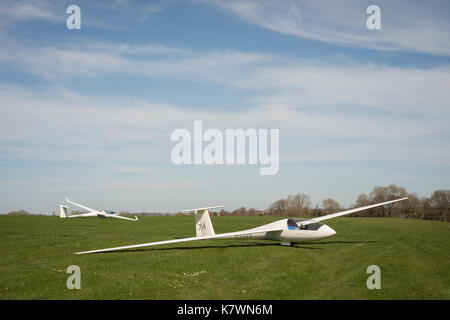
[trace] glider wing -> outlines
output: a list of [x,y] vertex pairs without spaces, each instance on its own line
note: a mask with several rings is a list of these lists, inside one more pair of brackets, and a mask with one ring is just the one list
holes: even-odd
[[107,217],[118,218],[132,221],[136,221],[138,220],[137,216],[134,216],[134,220],[133,218],[130,218],[118,215],[110,215]]
[[392,203],[405,200],[409,198],[406,197],[404,198],[398,199],[390,201],[380,203],[366,206],[347,210],[340,212],[314,218],[310,220],[302,221],[302,224],[308,224],[325,220],[349,214],[360,211],[365,210],[376,207],[381,206]]
[[80,204],[75,203],[71,201],[67,198],[66,197],[66,201],[71,204],[79,207],[89,211],[90,212],[97,212],[97,210],[84,206]]
[[210,236],[194,237],[162,241],[148,243],[132,245],[103,249],[89,251],[79,252],[75,254],[83,254],[103,252],[121,250],[150,246],[175,243],[192,241],[199,240],[217,239],[236,238],[240,236],[266,232],[272,232],[281,231],[285,229],[278,227],[279,228],[256,229],[236,232],[224,233]]
[[82,214],[69,215],[67,216],[68,218],[83,217],[88,217],[97,216],[97,213],[94,213],[91,212]]

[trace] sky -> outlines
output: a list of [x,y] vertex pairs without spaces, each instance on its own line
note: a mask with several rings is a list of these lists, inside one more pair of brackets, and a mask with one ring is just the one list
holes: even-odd
[[[434,190],[450,188],[450,3],[446,1],[301,1],[211,0],[23,1],[0,1],[0,213],[23,209],[35,213],[55,213],[66,197],[94,208],[136,212],[172,212],[186,208],[222,205],[229,211],[243,206],[263,210],[276,200],[298,193],[309,194],[314,206],[324,199],[333,198],[345,207],[354,204],[359,194],[370,192],[374,186],[396,184],[422,196],[430,196]],[[279,129],[279,171],[274,175],[260,175],[260,164],[220,165],[176,165],[171,161],[172,131],[182,127],[192,132],[195,120],[202,120],[204,129]],[[374,4],[380,7],[381,29],[367,29],[367,7]],[[66,8],[77,4],[81,12],[81,29],[68,29]]]

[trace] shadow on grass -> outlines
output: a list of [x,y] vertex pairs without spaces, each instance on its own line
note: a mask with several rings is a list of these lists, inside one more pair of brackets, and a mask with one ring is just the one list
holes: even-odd
[[[282,247],[279,242],[267,243],[261,243],[253,242],[251,243],[214,245],[192,246],[162,248],[130,249],[100,252],[96,253],[105,254],[117,253],[132,252],[138,252],[159,251],[182,250],[216,249],[236,248],[255,247],[276,247],[274,246]],[[379,241],[325,241],[323,242],[308,242],[298,243],[286,248],[297,249],[320,250],[326,250],[325,248],[319,247],[323,245],[336,244],[357,244],[372,243],[376,243]]]
[[110,251],[100,252],[95,253],[97,254],[104,254],[124,252],[137,252],[158,251],[181,250],[190,250],[213,249],[240,248],[255,247],[282,247],[292,249],[322,250],[326,250],[326,248],[322,248],[321,246],[333,244],[353,244],[376,243],[380,241],[369,240],[367,241],[331,241],[309,242],[296,243],[292,246],[288,247],[281,246],[280,242],[263,243],[259,242],[242,243],[238,244],[209,245],[186,247],[155,248],[137,249],[127,249]]
[[[251,247],[282,247],[279,242],[269,243],[254,243],[236,244],[210,245],[196,246],[192,246],[162,248],[130,249],[118,250],[114,251],[98,252],[104,254],[130,252],[138,252],[159,251],[182,250],[189,250],[212,249],[240,248]],[[314,243],[308,243],[296,244],[293,246],[286,248],[295,249],[322,250],[326,249],[319,247],[313,247],[308,245],[328,244],[335,243],[362,243],[360,242],[320,242]]]
[[304,242],[301,244],[312,245],[331,244],[360,244],[373,243],[377,243],[380,241],[370,240],[368,241],[329,241],[311,242]]

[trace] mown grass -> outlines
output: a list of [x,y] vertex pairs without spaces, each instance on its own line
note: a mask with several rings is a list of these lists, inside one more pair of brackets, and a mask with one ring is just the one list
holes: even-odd
[[[195,233],[193,217],[142,217],[137,223],[113,219],[84,218],[76,219],[63,219],[41,216],[0,216],[0,299],[450,299],[450,225],[444,222],[386,218],[339,218],[326,221],[338,234],[323,241],[299,244],[294,247],[285,247],[271,241],[237,240],[218,240],[200,241],[136,249],[128,251],[75,256],[74,252],[191,236]],[[212,217],[216,233],[242,230],[277,220],[273,217]],[[366,286],[367,275],[366,268],[370,265],[378,265],[381,269],[381,290],[369,290]],[[66,268],[71,265],[78,265],[81,269],[81,290],[68,290]]]

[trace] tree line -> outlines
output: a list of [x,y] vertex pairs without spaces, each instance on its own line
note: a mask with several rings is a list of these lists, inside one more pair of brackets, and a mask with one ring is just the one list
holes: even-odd
[[420,197],[415,193],[408,193],[405,188],[392,184],[388,186],[375,186],[371,192],[367,194],[363,193],[358,196],[354,204],[349,208],[342,207],[339,202],[331,198],[324,199],[321,203],[313,206],[309,195],[302,193],[290,195],[285,199],[281,199],[274,202],[265,210],[257,210],[253,208],[247,210],[244,206],[230,212],[223,210],[218,213],[218,215],[245,216],[286,216],[311,217],[320,216],[348,209],[356,208],[406,197],[409,199],[400,202],[366,210],[349,215],[349,216],[380,217],[399,217],[432,220],[448,221],[450,209],[450,189],[443,189],[435,190],[430,197]]
[[[281,216],[304,217],[316,217],[348,209],[355,208],[407,197],[407,200],[374,208],[351,214],[349,216],[372,217],[398,217],[431,220],[449,221],[450,209],[450,189],[443,189],[435,190],[430,197],[420,197],[415,193],[408,193],[405,188],[392,184],[388,186],[375,186],[372,191],[367,194],[363,193],[358,196],[354,204],[349,208],[342,207],[339,202],[331,198],[324,199],[321,203],[313,206],[310,196],[304,193],[299,193],[294,195],[290,195],[285,199],[281,199],[274,202],[265,210],[258,210],[254,208],[247,209],[243,207],[230,211],[223,210],[210,214],[224,216]],[[141,216],[163,215],[167,216],[174,215],[171,213],[152,213],[142,212],[135,214]],[[31,214],[24,210],[10,211],[7,215],[14,215],[19,216]],[[125,211],[121,215],[136,215]],[[78,214],[83,212],[76,211],[72,211],[71,214]],[[185,216],[190,214],[177,213],[180,216]],[[54,211],[52,215],[57,215]]]

